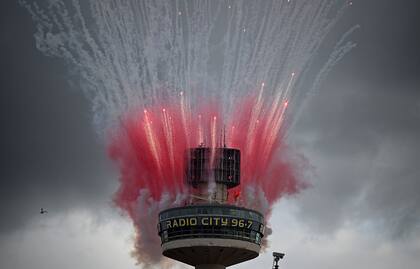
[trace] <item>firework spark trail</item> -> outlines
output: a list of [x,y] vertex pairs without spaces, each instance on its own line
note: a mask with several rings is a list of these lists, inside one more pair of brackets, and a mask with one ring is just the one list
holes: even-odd
[[[32,15],[38,23],[38,31],[35,36],[38,48],[46,54],[64,58],[77,67],[86,84],[84,89],[93,102],[95,114],[99,127],[103,128],[116,123],[121,115],[134,107],[153,105],[168,97],[174,97],[181,89],[190,100],[186,102],[188,109],[192,109],[198,97],[215,97],[223,102],[223,113],[232,112],[234,100],[250,92],[264,80],[267,88],[266,96],[279,91],[279,85],[288,78],[291,70],[299,74],[304,70],[324,37],[331,29],[342,11],[340,1],[316,0],[288,1],[235,1],[231,3],[220,1],[137,1],[131,0],[87,1],[81,6],[77,0],[67,1],[51,1],[45,10],[26,4]],[[341,55],[332,55],[335,59]]]
[[252,109],[251,116],[249,120],[249,128],[246,133],[247,134],[246,139],[246,145],[248,150],[246,152],[245,158],[253,158],[250,156],[255,155],[255,154],[256,153],[249,149],[254,149],[255,138],[255,134],[256,130],[259,126],[258,126],[260,114],[263,107],[263,99],[264,83],[262,83],[261,86],[258,97]]
[[[284,141],[290,116],[300,109],[301,100],[297,97],[305,95],[308,91],[297,87],[305,81],[311,63],[324,38],[340,17],[346,6],[346,0],[303,0],[297,1],[275,0],[258,1],[252,0],[224,1],[200,0],[195,1],[137,0],[72,1],[54,0],[30,4],[20,0],[21,4],[26,7],[37,24],[36,47],[47,55],[63,58],[79,72],[84,92],[92,102],[95,125],[100,135],[109,145],[109,154],[118,164],[121,172],[120,187],[115,197],[116,204],[131,217],[136,228],[136,256],[141,263],[152,264],[160,259],[160,252],[154,230],[157,212],[172,205],[180,205],[188,199],[188,191],[183,182],[184,155],[187,148],[203,145],[214,148],[225,144],[240,149],[242,154],[241,185],[229,191],[229,202],[255,208],[270,213],[270,206],[284,194],[297,192],[303,186],[286,155],[287,147]],[[356,28],[351,28],[338,43],[313,80],[313,87],[317,88],[334,64],[355,46],[345,39]]]
[[288,101],[290,97],[290,90],[296,73],[291,73],[290,79],[284,92],[279,92],[271,106],[271,110],[267,120],[269,121],[264,130],[263,135],[266,139],[266,144],[262,154],[263,162],[268,162],[272,153],[271,150],[274,144],[276,139],[278,139],[278,135],[280,131],[288,105]]

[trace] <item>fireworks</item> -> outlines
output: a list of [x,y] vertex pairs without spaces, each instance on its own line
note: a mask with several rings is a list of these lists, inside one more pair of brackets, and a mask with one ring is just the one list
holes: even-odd
[[[251,186],[262,190],[270,204],[280,197],[283,192],[290,193],[297,191],[300,183],[293,175],[285,163],[274,158],[275,152],[279,150],[283,145],[281,129],[287,107],[287,99],[270,101],[271,104],[264,104],[266,100],[261,99],[262,88],[258,97],[252,96],[239,100],[233,113],[229,115],[222,115],[220,107],[216,104],[212,105],[205,104],[199,105],[196,111],[186,111],[183,106],[182,97],[176,102],[150,108],[141,112],[133,112],[128,114],[121,123],[121,130],[114,135],[110,148],[110,155],[120,163],[123,175],[121,187],[116,199],[119,204],[128,208],[138,199],[138,190],[144,188],[150,190],[151,197],[156,200],[160,200],[164,192],[175,198],[179,192],[188,193],[184,185],[184,156],[188,148],[202,146],[213,148],[227,146],[240,149],[242,153],[242,189]],[[259,205],[250,203],[244,197],[240,202],[255,207]],[[233,193],[242,193],[246,190],[232,189],[230,197],[234,197]]]
[[159,210],[188,201],[189,191],[184,185],[184,154],[188,148],[203,145],[210,148],[226,146],[241,149],[241,186],[230,190],[229,202],[255,208],[268,213],[272,204],[284,194],[297,192],[304,185],[298,178],[292,164],[285,154],[287,147],[284,139],[290,118],[299,108],[300,97],[306,95],[309,89],[301,89],[300,85],[313,85],[316,89],[332,66],[355,45],[345,41],[347,34],[338,42],[330,57],[309,84],[307,72],[316,51],[347,5],[346,0],[250,1],[168,1],[164,0],[142,1],[133,0],[85,1],[72,1],[54,0],[43,6],[23,2],[37,23],[36,43],[39,49],[46,54],[63,58],[78,70],[85,93],[92,102],[95,126],[109,148],[109,154],[117,163],[121,172],[120,187],[115,197],[116,204],[132,218],[137,234],[135,252],[140,262],[152,263],[160,260],[160,249],[155,230],[156,217]]

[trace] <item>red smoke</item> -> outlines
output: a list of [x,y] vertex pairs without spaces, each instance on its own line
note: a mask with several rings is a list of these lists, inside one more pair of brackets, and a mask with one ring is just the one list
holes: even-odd
[[[223,115],[219,106],[215,104],[201,105],[193,111],[186,106],[181,96],[181,101],[149,108],[143,111],[130,112],[121,122],[121,129],[112,138],[109,148],[109,154],[118,164],[121,172],[120,186],[115,198],[115,203],[133,219],[137,231],[136,252],[141,262],[153,262],[161,257],[150,252],[151,245],[156,244],[159,253],[159,239],[156,233],[157,211],[169,206],[175,201],[180,204],[179,198],[182,193],[185,201],[188,197],[188,190],[184,183],[184,161],[186,149],[203,144],[207,147],[221,147],[225,142],[227,147],[241,149],[241,185],[229,191],[229,202],[256,208],[267,213],[272,204],[284,194],[296,193],[303,185],[297,178],[294,168],[281,153],[285,146],[282,139],[284,118],[288,100],[263,101],[261,96],[253,96],[238,102],[231,115]],[[254,191],[248,197],[263,193],[264,203],[254,197],[251,201],[245,194],[250,188]],[[151,242],[143,242],[145,235]]]

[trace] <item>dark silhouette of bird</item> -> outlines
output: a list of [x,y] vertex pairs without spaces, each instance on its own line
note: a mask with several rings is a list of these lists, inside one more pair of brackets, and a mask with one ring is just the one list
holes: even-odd
[[48,211],[43,209],[42,207],[40,210],[40,214],[44,214],[49,212]]

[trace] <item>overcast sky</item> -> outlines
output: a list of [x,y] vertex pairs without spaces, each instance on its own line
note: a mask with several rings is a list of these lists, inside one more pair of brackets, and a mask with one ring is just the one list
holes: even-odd
[[[258,258],[234,268],[271,268],[271,251],[279,251],[287,253],[281,268],[295,269],[308,268],[358,268],[365,269],[418,268],[420,261],[420,116],[420,2],[416,0],[354,0],[352,8],[333,31],[341,32],[358,23],[362,27],[350,38],[359,45],[335,67],[319,91],[306,104],[296,124],[289,134],[289,143],[298,152],[304,155],[310,165],[308,171],[311,187],[299,194],[282,200],[275,206],[271,221],[273,229],[270,248]],[[46,57],[36,50],[33,38],[35,27],[28,13],[13,1],[0,1],[0,87],[0,146],[0,268],[11,269],[86,268],[138,268],[129,253],[132,246],[133,230],[129,221],[118,213],[111,203],[112,196],[117,187],[118,176],[93,128],[89,103],[69,80],[69,71],[60,60]],[[48,215],[39,215],[40,206],[48,209]]]

